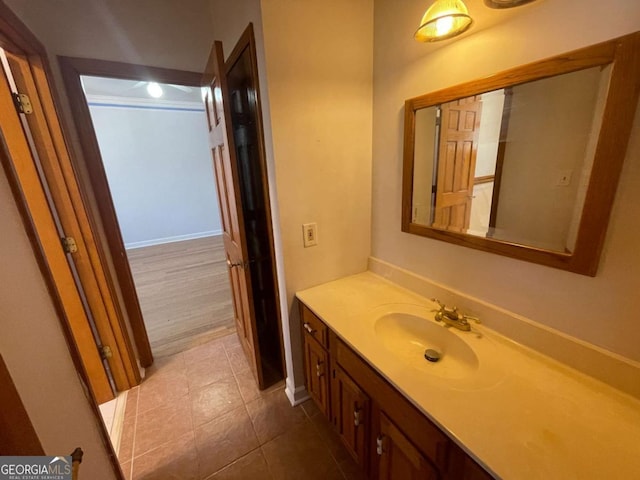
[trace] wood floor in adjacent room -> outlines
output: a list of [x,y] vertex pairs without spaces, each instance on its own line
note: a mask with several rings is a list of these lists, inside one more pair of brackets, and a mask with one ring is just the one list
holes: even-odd
[[127,253],[152,351],[155,356],[171,355],[235,331],[232,300],[222,236],[208,237],[128,250]]

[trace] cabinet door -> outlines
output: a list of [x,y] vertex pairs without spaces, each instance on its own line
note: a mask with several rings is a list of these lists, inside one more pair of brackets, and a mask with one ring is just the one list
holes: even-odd
[[377,439],[377,453],[379,457],[379,480],[395,480],[399,479],[408,480],[436,480],[438,476],[437,472],[430,464],[422,454],[390,420],[381,411],[380,418],[380,434]]
[[325,416],[329,417],[329,386],[327,378],[327,373],[329,369],[327,352],[318,343],[306,333],[304,336],[305,362],[305,373],[307,385],[307,390]]
[[333,400],[332,408],[334,423],[343,442],[349,452],[360,466],[365,467],[369,427],[370,409],[370,399],[339,366],[335,366],[332,388]]

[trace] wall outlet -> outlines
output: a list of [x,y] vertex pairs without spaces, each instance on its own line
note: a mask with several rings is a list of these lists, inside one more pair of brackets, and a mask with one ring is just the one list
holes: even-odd
[[308,223],[303,225],[303,244],[305,248],[317,245],[317,223]]

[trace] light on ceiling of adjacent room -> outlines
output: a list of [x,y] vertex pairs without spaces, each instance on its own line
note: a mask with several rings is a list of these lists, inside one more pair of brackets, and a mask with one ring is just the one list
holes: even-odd
[[423,42],[431,42],[448,39],[460,34],[467,30],[471,26],[472,21],[467,8],[462,0],[436,0],[428,9],[425,13],[415,34],[415,40]]
[[161,87],[158,83],[154,82],[149,82],[147,85],[147,91],[150,96],[154,98],[159,98],[163,95],[163,91]]

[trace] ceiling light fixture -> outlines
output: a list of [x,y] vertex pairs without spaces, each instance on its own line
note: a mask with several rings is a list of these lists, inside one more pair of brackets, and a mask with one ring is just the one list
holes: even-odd
[[426,42],[431,42],[443,40],[451,38],[460,34],[467,30],[472,25],[472,19],[469,14],[467,7],[462,0],[436,0],[426,11],[414,36],[417,41]]
[[503,9],[521,6],[522,5],[535,1],[536,0],[484,0],[485,5],[490,8],[499,9]]
[[158,83],[154,82],[149,82],[147,85],[147,91],[150,96],[154,98],[159,98],[163,95],[163,91],[161,87]]

